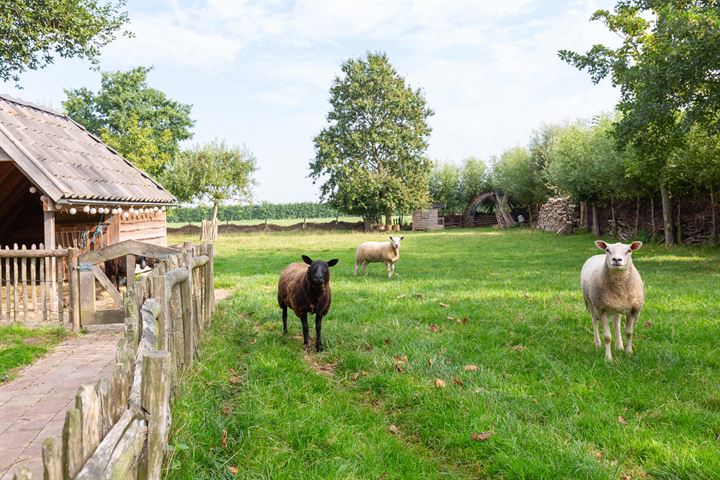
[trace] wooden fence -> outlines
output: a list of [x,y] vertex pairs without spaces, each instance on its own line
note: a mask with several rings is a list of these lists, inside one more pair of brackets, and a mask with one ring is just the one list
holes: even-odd
[[200,240],[204,242],[205,241],[213,241],[217,240],[218,236],[218,222],[216,218],[212,220],[202,220],[201,227],[201,235]]
[[76,272],[77,260],[80,252],[77,248],[45,250],[41,243],[37,249],[34,244],[28,249],[24,244],[20,249],[16,243],[12,249],[8,246],[0,250],[0,323],[19,322],[28,324],[55,323],[62,325],[67,321],[71,323],[75,332],[80,330],[79,303],[79,293]]
[[[118,341],[115,370],[111,379],[102,379],[94,385],[82,385],[77,392],[75,406],[67,412],[61,441],[49,437],[43,443],[44,478],[48,480],[159,479],[170,425],[170,403],[181,369],[189,368],[197,356],[197,342],[202,331],[209,325],[214,308],[213,271],[214,249],[211,243],[196,246],[186,243],[181,253],[170,256],[156,265],[151,274],[136,282],[125,295],[125,336]],[[32,474],[23,467],[15,475],[16,479],[32,480]]]

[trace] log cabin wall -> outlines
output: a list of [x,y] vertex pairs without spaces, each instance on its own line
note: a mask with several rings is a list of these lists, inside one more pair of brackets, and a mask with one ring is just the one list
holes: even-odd
[[165,212],[137,215],[132,215],[128,218],[121,218],[118,225],[118,241],[132,240],[136,240],[162,246],[167,246],[167,229]]

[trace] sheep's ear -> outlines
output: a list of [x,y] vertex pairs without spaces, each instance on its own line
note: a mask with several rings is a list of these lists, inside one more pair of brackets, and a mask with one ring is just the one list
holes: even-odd
[[643,243],[639,241],[635,241],[630,244],[630,248],[632,251],[639,250],[641,247]]
[[311,265],[313,261],[307,256],[306,255],[302,255],[302,258],[305,263],[309,265]]
[[606,250],[607,248],[608,247],[606,242],[601,240],[597,240],[594,242],[597,247],[598,248],[602,250]]
[[393,241],[393,237],[391,236],[387,237],[392,241]]
[[338,262],[340,260],[336,259],[332,259],[327,262],[329,267],[331,267],[335,266]]

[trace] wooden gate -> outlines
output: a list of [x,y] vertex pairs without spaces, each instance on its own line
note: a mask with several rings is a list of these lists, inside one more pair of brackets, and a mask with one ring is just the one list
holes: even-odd
[[[123,297],[100,266],[110,260],[119,259],[125,263],[126,269],[126,287],[129,291],[133,287],[136,258],[141,257],[156,259],[164,259],[171,255],[181,254],[180,250],[132,240],[128,240],[81,254],[79,260],[80,318],[83,325],[92,324],[119,323],[123,322],[124,312]],[[106,308],[98,309],[96,299],[96,281],[109,295],[112,303]]]

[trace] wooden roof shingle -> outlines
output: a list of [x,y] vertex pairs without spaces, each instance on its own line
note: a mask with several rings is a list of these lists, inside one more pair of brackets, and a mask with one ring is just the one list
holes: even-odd
[[0,94],[0,146],[13,160],[21,171],[45,194],[56,203],[80,203],[84,200],[145,204],[171,204],[176,202],[175,197],[147,175],[76,122],[65,115],[24,101]]

